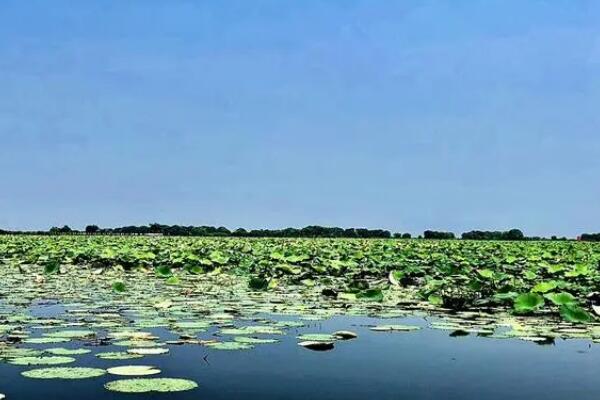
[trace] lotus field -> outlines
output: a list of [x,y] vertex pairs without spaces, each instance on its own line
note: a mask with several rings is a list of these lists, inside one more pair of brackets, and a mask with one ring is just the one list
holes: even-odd
[[487,311],[507,309],[518,315],[559,315],[568,322],[592,322],[594,301],[600,298],[600,293],[596,293],[600,283],[600,245],[580,242],[489,242],[465,241],[302,239],[220,239],[77,236],[37,237],[7,236],[0,238],[0,260],[4,263],[3,274],[19,273],[38,282],[58,279],[67,271],[95,276],[99,279],[109,276],[115,279],[111,286],[117,291],[128,289],[120,280],[164,279],[164,283],[176,286],[183,280],[206,276],[227,276],[247,280],[249,290],[278,292],[289,290],[322,294],[323,301],[344,302],[350,304],[364,301],[385,304],[396,301],[406,305],[455,310],[469,309]]
[[[215,351],[249,350],[279,343],[292,337],[303,351],[324,351],[361,341],[352,325],[333,331],[321,331],[311,324],[335,317],[366,317],[375,322],[362,326],[374,335],[389,333],[402,335],[423,329],[449,331],[453,335],[476,335],[483,338],[524,340],[544,344],[561,337],[600,340],[596,301],[600,301],[600,244],[569,241],[510,242],[448,240],[262,239],[71,235],[67,236],[0,236],[0,360],[19,369],[21,377],[34,380],[102,379],[102,390],[131,393],[193,391],[199,384],[185,376],[163,376],[152,357],[168,357],[173,347],[193,346]],[[407,323],[401,318],[421,318],[420,323]],[[35,313],[41,308],[51,313]]]

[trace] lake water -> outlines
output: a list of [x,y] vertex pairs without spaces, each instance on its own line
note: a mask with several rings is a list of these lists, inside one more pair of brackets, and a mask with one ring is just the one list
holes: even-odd
[[[548,346],[515,339],[497,339],[473,335],[452,337],[448,331],[426,328],[413,332],[372,332],[367,325],[400,323],[426,326],[421,318],[381,319],[362,317],[334,317],[325,321],[309,322],[303,328],[290,328],[280,343],[261,345],[249,350],[225,351],[198,345],[169,346],[170,353],[123,361],[100,360],[93,354],[98,352],[123,351],[123,347],[111,346],[89,347],[93,353],[76,356],[77,362],[65,365],[105,368],[121,365],[151,365],[162,369],[162,374],[154,376],[192,379],[199,384],[198,388],[187,392],[156,394],[122,394],[107,391],[102,385],[122,377],[107,375],[97,378],[71,381],[30,379],[20,376],[21,371],[34,368],[0,363],[0,393],[4,393],[8,400],[39,400],[154,399],[185,400],[209,399],[213,400],[256,399],[266,400],[353,399],[459,400],[554,399],[600,400],[600,345],[593,345],[590,340],[559,340]],[[308,350],[298,345],[297,335],[303,333],[330,333],[337,330],[351,330],[358,334],[358,339],[336,342],[334,350],[321,352]],[[79,348],[80,342],[25,346],[34,348],[59,347]],[[162,329],[150,329],[165,341],[177,337]],[[215,329],[198,335],[202,338],[211,338]]]

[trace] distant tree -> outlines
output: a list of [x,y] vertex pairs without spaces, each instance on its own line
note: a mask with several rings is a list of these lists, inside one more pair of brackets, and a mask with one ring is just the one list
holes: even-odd
[[232,236],[241,237],[247,236],[248,234],[248,232],[243,228],[238,228],[232,232]]
[[469,240],[525,240],[523,233],[517,229],[513,229],[508,231],[481,231],[477,230],[466,232],[461,235],[462,239]]
[[578,239],[578,240],[585,241],[592,241],[596,242],[600,241],[600,233],[585,233],[581,235],[580,235]]
[[525,237],[522,231],[518,229],[510,229],[506,234],[506,240],[523,240],[526,238]]
[[454,233],[450,232],[442,232],[438,231],[426,230],[422,236],[426,239],[454,239],[455,237]]
[[99,232],[100,228],[96,225],[87,225],[85,229],[85,232],[88,234],[94,234]]
[[409,233],[403,233],[402,235],[402,239],[411,239],[411,234]]

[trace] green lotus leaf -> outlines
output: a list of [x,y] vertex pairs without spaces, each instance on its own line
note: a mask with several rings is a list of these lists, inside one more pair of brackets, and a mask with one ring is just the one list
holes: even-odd
[[97,353],[96,356],[97,357],[101,359],[110,360],[119,360],[136,359],[144,357],[142,356],[144,355],[137,354],[133,354],[126,352],[105,352],[101,353]]
[[105,386],[106,389],[111,391],[125,393],[143,393],[158,392],[162,393],[171,392],[177,392],[191,390],[196,388],[199,386],[193,381],[184,379],[168,378],[138,378],[134,379],[127,379],[108,382]]
[[524,314],[532,312],[540,308],[545,304],[544,299],[542,296],[536,293],[524,293],[517,296],[514,301],[513,305],[515,312]]
[[266,339],[250,337],[239,336],[234,338],[235,343],[236,342],[253,345],[258,344],[270,344],[279,342],[279,340],[275,339]]
[[479,269],[481,270],[477,270],[478,274],[482,277],[488,279],[493,279],[495,275],[493,270],[487,269]]
[[24,343],[35,344],[51,344],[69,342],[70,340],[69,338],[59,337],[41,337],[37,338],[27,338],[23,340]]
[[166,265],[162,265],[155,268],[155,274],[159,277],[164,278],[168,278],[172,276],[173,275],[170,267]]
[[103,376],[106,372],[105,370],[96,368],[70,367],[52,367],[54,368],[32,369],[34,370],[25,371],[21,373],[24,377],[39,379],[69,379],[67,380],[93,378]]
[[406,325],[395,324],[391,324],[389,325],[380,325],[373,327],[369,328],[373,331],[390,332],[396,331],[401,332],[407,332],[419,330],[422,329],[418,326]]
[[389,280],[392,285],[399,286],[401,285],[400,281],[404,278],[405,274],[405,272],[397,270],[394,270],[389,272],[388,278]]
[[326,341],[302,341],[298,343],[298,345],[310,350],[319,351],[326,351],[334,349],[334,342]]
[[429,303],[433,305],[440,306],[443,304],[443,299],[441,296],[432,294],[433,295],[429,295],[427,299]]
[[333,333],[333,335],[336,339],[343,340],[348,340],[357,338],[359,336],[354,332],[345,330],[341,330]]
[[561,292],[557,293],[551,292],[553,293],[547,293],[543,296],[549,300],[555,305],[559,306],[568,305],[577,305],[577,300],[572,294],[565,292]]
[[181,283],[180,278],[179,278],[176,276],[172,276],[167,279],[166,279],[165,283],[169,285],[177,285]]
[[112,287],[113,291],[118,292],[116,293],[121,293],[125,291],[126,291],[126,284],[121,281],[115,281],[117,282],[113,282]]
[[153,347],[147,348],[141,347],[143,348],[136,348],[128,349],[127,352],[131,354],[142,355],[158,355],[165,354],[169,352],[169,349],[160,347]]
[[89,338],[95,336],[95,332],[88,330],[67,330],[63,331],[53,332],[43,334],[45,337],[56,338],[78,339]]
[[537,284],[533,287],[531,291],[533,292],[540,293],[546,293],[558,287],[558,282],[554,281],[547,281],[545,282],[541,282]]
[[46,353],[50,353],[50,354],[62,356],[75,355],[79,355],[86,354],[91,352],[91,350],[87,349],[79,349],[57,348],[49,348],[44,350]]
[[302,341],[317,341],[332,342],[336,340],[335,336],[331,334],[303,334],[297,337],[297,338]]
[[569,322],[576,323],[587,323],[592,321],[593,317],[587,311],[580,307],[573,305],[564,305],[560,307],[560,314],[563,319]]
[[207,343],[206,345],[211,348],[219,350],[244,350],[251,349],[254,347],[250,344],[246,343],[242,343],[238,341],[233,341],[235,342],[221,342]]
[[60,268],[60,263],[56,261],[53,261],[49,262],[44,265],[44,273],[48,275],[55,274],[59,272]]
[[113,375],[128,376],[142,376],[159,374],[161,371],[155,367],[142,365],[130,365],[126,366],[122,366],[109,368],[107,370],[108,373]]
[[38,357],[21,357],[10,359],[9,363],[16,365],[50,365],[65,364],[75,362],[75,358],[63,356],[42,356]]
[[360,299],[371,301],[375,301],[380,302],[384,300],[384,296],[382,290],[377,288],[372,288],[374,289],[367,289],[359,292],[356,296],[359,300]]

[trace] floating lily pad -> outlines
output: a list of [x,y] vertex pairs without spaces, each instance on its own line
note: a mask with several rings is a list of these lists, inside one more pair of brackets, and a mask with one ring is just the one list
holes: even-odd
[[35,369],[22,372],[22,375],[29,378],[42,379],[82,379],[98,377],[103,375],[107,372],[102,369],[94,368],[72,367],[55,367],[51,368]]
[[30,348],[20,348],[9,347],[5,348],[1,348],[0,353],[0,358],[5,359],[24,357],[39,357],[43,355],[43,352],[44,351]]
[[577,301],[575,297],[569,293],[565,292],[558,293],[547,293],[543,296],[554,304],[558,306],[569,305],[576,305]]
[[332,342],[336,340],[335,336],[330,334],[303,334],[297,337],[297,338],[302,341],[315,341]]
[[208,329],[210,327],[210,323],[206,321],[181,321],[174,324],[174,327],[178,329],[189,330],[199,331]]
[[35,344],[48,344],[63,343],[68,342],[71,340],[69,338],[57,337],[40,337],[38,338],[28,338],[23,340],[24,343]]
[[298,345],[311,350],[318,351],[325,351],[332,350],[334,347],[334,342],[328,341],[302,341],[298,343]]
[[404,332],[415,331],[421,329],[419,326],[403,325],[397,324],[394,324],[390,325],[381,325],[369,328],[373,331],[383,331],[388,332],[395,331]]
[[269,344],[276,343],[279,341],[276,339],[266,339],[250,337],[239,337],[239,336],[234,338],[235,343],[236,342],[248,344]]
[[344,340],[348,340],[357,338],[358,336],[355,332],[347,331],[337,331],[333,333],[333,336],[337,339]]
[[250,344],[246,343],[242,343],[238,341],[233,341],[235,342],[221,342],[207,343],[206,346],[207,346],[214,349],[221,350],[244,350],[251,349],[254,347]]
[[270,326],[247,326],[239,328],[226,328],[221,330],[221,334],[226,335],[253,335],[257,334],[278,335],[282,335],[284,332],[274,327]]
[[95,332],[88,330],[66,330],[64,331],[52,332],[44,334],[45,337],[56,338],[63,338],[76,339],[87,338],[95,336]]
[[24,357],[14,358],[8,361],[9,363],[17,365],[50,365],[65,364],[70,363],[76,361],[75,358],[63,356],[44,356],[40,357]]
[[156,368],[151,366],[137,365],[131,366],[123,366],[108,368],[107,371],[108,373],[113,375],[130,376],[142,376],[159,374],[161,371]]
[[139,354],[134,354],[126,352],[105,352],[103,353],[97,353],[96,356],[97,357],[101,359],[108,360],[119,360],[136,359],[141,358],[144,356]]
[[126,393],[172,392],[177,392],[191,390],[196,388],[199,386],[193,381],[184,379],[168,378],[140,378],[138,379],[128,379],[109,382],[105,384],[105,388],[111,391]]
[[91,352],[91,350],[87,349],[78,349],[58,348],[51,348],[43,350],[46,352],[55,355],[63,356],[67,355],[79,355],[86,354]]
[[135,339],[131,340],[126,340],[115,342],[112,344],[116,346],[129,347],[144,348],[153,347],[159,347],[163,345],[163,343],[156,342],[151,340],[138,340]]
[[127,350],[127,352],[131,354],[142,355],[158,355],[165,354],[169,352],[169,348],[151,347],[149,348],[135,348]]

